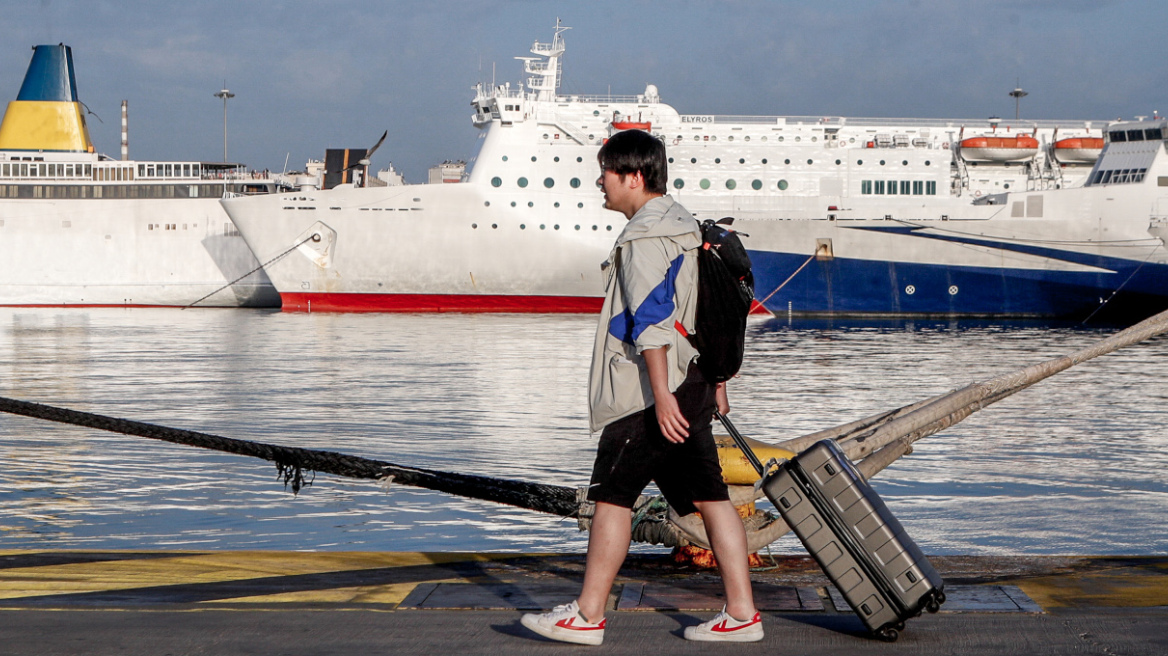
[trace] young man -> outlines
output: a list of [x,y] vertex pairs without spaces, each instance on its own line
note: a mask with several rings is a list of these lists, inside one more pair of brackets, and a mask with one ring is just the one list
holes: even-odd
[[631,508],[644,487],[652,480],[679,515],[700,511],[725,585],[727,605],[714,619],[684,631],[689,640],[748,642],[763,639],[761,618],[753,605],[745,531],[724,484],[710,425],[715,407],[727,413],[729,406],[724,385],[711,386],[693,364],[698,353],[684,336],[693,330],[697,295],[697,250],[702,242],[697,220],[666,194],[667,161],[663,142],[640,130],[630,130],[613,135],[598,153],[605,208],[623,213],[630,220],[617,239],[607,266],[606,294],[594,346],[589,385],[591,430],[603,429],[587,498],[597,504],[590,532],[583,589],[577,600],[546,613],[524,615],[522,623],[537,633],[556,640],[597,645],[603,641],[605,605],[615,578],[627,554],[631,535]]

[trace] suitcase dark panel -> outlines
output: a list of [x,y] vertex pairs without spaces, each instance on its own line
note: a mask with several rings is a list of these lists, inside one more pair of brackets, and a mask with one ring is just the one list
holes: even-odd
[[762,487],[790,526],[869,629],[887,639],[894,639],[905,620],[927,609],[934,611],[944,600],[942,580],[917,546],[871,487],[855,469],[834,442],[825,440],[809,448],[766,479]]

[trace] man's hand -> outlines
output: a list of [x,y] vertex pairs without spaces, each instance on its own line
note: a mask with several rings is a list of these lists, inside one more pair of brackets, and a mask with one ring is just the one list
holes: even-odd
[[668,386],[668,366],[665,346],[654,349],[646,349],[642,353],[646,363],[654,396],[656,416],[661,432],[666,439],[674,443],[683,443],[688,436],[688,422],[680,410],[678,403]]
[[727,383],[725,382],[718,383],[716,389],[716,406],[719,413],[726,416],[730,411],[730,407],[728,399],[727,388]]

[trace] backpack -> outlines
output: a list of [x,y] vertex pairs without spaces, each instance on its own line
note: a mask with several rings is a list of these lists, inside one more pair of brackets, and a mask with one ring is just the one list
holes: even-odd
[[716,222],[710,218],[700,223],[703,242],[698,254],[698,289],[695,330],[686,336],[700,354],[696,364],[712,385],[728,380],[739,371],[744,357],[746,321],[754,299],[754,281],[749,257],[738,233],[726,227],[733,222],[733,217],[726,217]]

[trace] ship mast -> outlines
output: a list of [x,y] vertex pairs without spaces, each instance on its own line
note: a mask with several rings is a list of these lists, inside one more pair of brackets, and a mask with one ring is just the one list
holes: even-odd
[[538,57],[516,57],[524,63],[525,72],[531,75],[527,80],[527,85],[535,94],[535,100],[553,102],[556,97],[556,93],[561,81],[560,57],[565,50],[565,46],[562,33],[572,28],[563,26],[558,17],[554,37],[551,43],[541,43],[537,41],[533,44],[530,52]]

